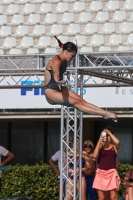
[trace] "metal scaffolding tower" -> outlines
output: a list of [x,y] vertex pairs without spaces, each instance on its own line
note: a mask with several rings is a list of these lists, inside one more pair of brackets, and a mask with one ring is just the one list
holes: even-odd
[[[91,52],[87,54],[83,53],[78,53],[76,58],[79,64],[75,67],[74,61],[67,69],[71,74],[74,78],[75,70],[77,70],[78,75],[89,76],[85,83],[84,81],[83,87],[103,87],[124,86],[128,86],[132,85],[133,81],[132,79],[133,75],[133,51],[128,51],[124,52]],[[18,88],[26,86],[21,84],[20,83],[22,78],[25,78],[25,80],[32,80],[33,76],[38,78],[44,74],[45,67],[48,61],[51,57],[56,54],[26,54],[24,55],[0,55],[0,88]],[[101,83],[97,82],[90,84],[87,83],[91,77],[98,77],[101,79]],[[38,87],[43,87],[42,82]],[[34,83],[31,87],[37,87]],[[78,87],[80,86],[80,82],[78,82]],[[113,82],[108,82],[109,79]]]
[[[77,93],[79,87],[81,97],[83,92],[83,87],[110,87],[133,86],[133,51],[127,51],[125,52],[96,52],[82,53],[78,53],[74,61],[68,67],[65,76],[67,80],[67,87],[71,88]],[[67,200],[70,194],[73,198],[73,200],[81,200],[82,193],[81,189],[81,185],[82,177],[81,177],[82,159],[82,113],[75,109],[62,106],[61,111],[61,165],[60,196],[60,200]],[[46,63],[47,65],[47,59],[49,59],[56,54],[44,54],[30,55],[0,55],[0,89],[6,88],[39,87],[43,87],[44,83],[40,81],[37,85],[33,82],[34,84],[26,86],[26,81],[30,80],[32,81],[36,77],[39,81],[41,76],[44,74]],[[66,182],[66,189],[64,195],[62,190],[63,178]],[[73,145],[70,145],[70,137],[73,137]],[[78,183],[80,187],[76,191],[76,184]],[[99,77],[98,81],[95,81],[94,77]],[[25,82],[21,83],[21,79],[25,78]],[[70,77],[74,80],[71,84]],[[69,189],[70,184],[72,189],[70,191]],[[89,79],[93,80],[90,84]],[[70,178],[70,169],[71,171],[71,181]],[[84,80],[84,77],[88,77]],[[76,163],[78,158],[78,164]]]

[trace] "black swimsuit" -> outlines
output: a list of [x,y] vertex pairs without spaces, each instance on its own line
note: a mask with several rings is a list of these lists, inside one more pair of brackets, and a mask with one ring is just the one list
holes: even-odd
[[[49,83],[46,85],[44,87],[45,91],[47,89],[53,89],[57,91],[61,92],[61,91],[58,86],[59,85],[55,82],[54,77],[54,75],[53,70],[48,70],[46,66],[46,70],[49,71],[50,75],[51,75],[51,79]],[[62,80],[63,76],[63,74],[66,70],[67,66],[62,66],[61,64],[60,71],[60,80]],[[59,56],[57,55],[60,60],[61,60]]]

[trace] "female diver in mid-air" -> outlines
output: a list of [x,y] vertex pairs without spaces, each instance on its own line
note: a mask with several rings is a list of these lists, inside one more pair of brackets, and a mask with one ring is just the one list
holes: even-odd
[[55,36],[58,42],[59,46],[63,49],[62,53],[53,57],[48,63],[46,67],[45,74],[45,84],[44,86],[46,99],[49,104],[55,105],[57,104],[76,108],[81,111],[84,112],[103,116],[106,119],[111,119],[115,122],[117,122],[117,118],[116,114],[102,109],[86,101],[77,94],[73,92],[69,89],[67,87],[63,87],[62,84],[64,84],[66,80],[63,80],[63,74],[66,70],[67,64],[67,62],[70,62],[75,56],[78,50],[76,45],[74,43],[70,42],[69,42],[62,44],[60,40]]

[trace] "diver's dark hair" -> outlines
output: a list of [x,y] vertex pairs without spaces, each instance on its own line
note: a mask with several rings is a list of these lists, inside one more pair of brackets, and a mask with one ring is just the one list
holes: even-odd
[[76,45],[72,42],[67,42],[63,44],[56,36],[54,36],[56,39],[59,45],[59,47],[60,47],[64,50],[62,51],[67,50],[69,52],[76,52],[77,54],[78,49]]
[[113,128],[110,126],[103,128],[109,130],[113,135],[114,133]]

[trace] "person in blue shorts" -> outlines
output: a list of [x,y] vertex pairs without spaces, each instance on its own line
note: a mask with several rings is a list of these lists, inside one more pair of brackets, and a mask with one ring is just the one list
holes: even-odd
[[83,147],[83,153],[85,161],[85,166],[84,170],[82,167],[82,171],[84,172],[86,181],[86,199],[92,200],[96,200],[98,199],[96,190],[93,188],[92,187],[95,174],[97,166],[97,164],[96,160],[93,156],[94,145],[93,144],[90,140],[88,140],[84,142]]

